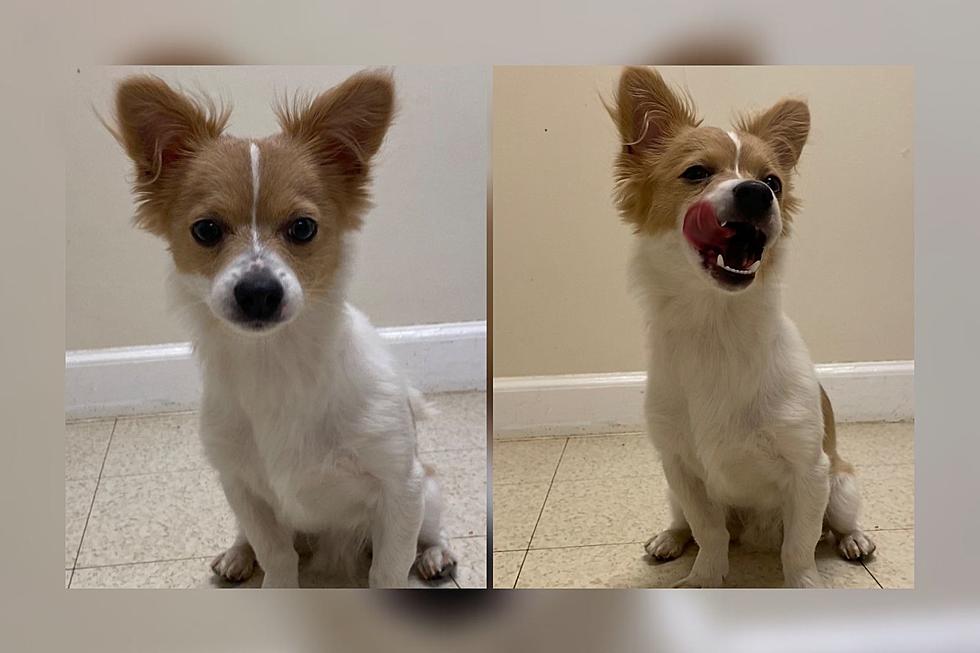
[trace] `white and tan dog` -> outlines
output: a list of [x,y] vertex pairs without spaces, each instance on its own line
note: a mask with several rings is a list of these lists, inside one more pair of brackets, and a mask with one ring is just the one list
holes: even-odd
[[394,85],[388,73],[360,73],[312,100],[278,108],[281,133],[252,141],[223,134],[229,113],[173,90],[159,78],[142,76],[125,79],[117,89],[115,134],[135,164],[138,225],[166,240],[175,266],[171,285],[179,306],[188,313],[203,374],[201,433],[206,453],[217,472],[240,528],[236,542],[211,564],[217,574],[233,582],[249,578],[257,563],[264,571],[263,587],[298,587],[297,536],[322,536],[330,557],[351,560],[370,548],[369,584],[373,587],[405,586],[414,561],[422,578],[441,576],[456,563],[441,526],[439,485],[417,456],[414,418],[424,403],[405,381],[368,319],[345,301],[352,235],[368,205],[369,163],[382,144],[394,111]]
[[823,585],[815,564],[815,547],[828,526],[843,557],[855,560],[871,554],[875,546],[858,525],[860,499],[852,467],[836,454],[834,415],[799,332],[782,311],[780,282],[787,239],[799,201],[792,194],[792,174],[809,134],[810,116],[806,103],[786,99],[757,115],[746,117],[731,131],[702,126],[689,99],[674,92],[654,69],[629,67],[621,75],[613,113],[623,144],[616,163],[618,209],[637,234],[630,275],[647,313],[649,350],[646,415],[650,435],[659,452],[668,484],[672,523],[645,545],[649,555],[660,560],[678,557],[693,536],[700,549],[689,574],[677,587],[718,587],[729,571],[729,539],[760,543],[780,541],[785,585],[795,588]]

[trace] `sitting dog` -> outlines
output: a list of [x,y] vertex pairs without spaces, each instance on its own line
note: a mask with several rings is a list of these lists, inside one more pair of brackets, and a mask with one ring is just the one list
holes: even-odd
[[284,102],[277,110],[282,133],[258,140],[224,135],[228,112],[174,90],[157,77],[139,76],[124,80],[117,88],[115,134],[135,165],[136,224],[166,240],[175,266],[170,285],[180,307],[187,311],[203,375],[201,433],[206,455],[216,469],[239,526],[237,540],[211,564],[217,575],[236,582],[250,577],[257,563],[264,572],[263,587],[298,587],[297,537],[330,533],[330,545],[352,559],[370,550],[370,587],[404,587],[414,563],[423,579],[442,576],[456,563],[441,526],[440,489],[432,469],[422,465],[416,451],[415,418],[425,407],[419,394],[407,384],[369,320],[346,301],[352,239],[367,209],[371,160],[382,144],[394,112],[394,80],[386,73],[363,72],[309,101]]
[[647,312],[649,360],[645,411],[649,434],[661,456],[673,522],[645,545],[649,555],[662,560],[679,556],[692,537],[700,548],[689,575],[676,584],[681,587],[720,587],[729,569],[729,539],[761,542],[781,539],[781,557],[786,586],[821,586],[814,550],[827,527],[834,533],[841,556],[855,560],[872,554],[875,546],[858,524],[860,500],[853,469],[836,451],[834,415],[799,332],[781,309],[780,285],[787,241],[799,202],[793,194],[792,176],[809,133],[810,115],[806,103],[786,98],[760,114],[743,118],[731,132],[702,125],[689,98],[673,91],[653,68],[626,68],[621,75],[612,114],[622,140],[615,167],[617,207],[636,234],[630,277]]

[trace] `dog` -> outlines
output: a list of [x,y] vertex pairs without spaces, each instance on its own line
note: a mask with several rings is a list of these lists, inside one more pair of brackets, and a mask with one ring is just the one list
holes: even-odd
[[233,545],[212,562],[216,575],[233,583],[249,579],[258,565],[264,572],[262,587],[299,587],[297,540],[322,536],[334,559],[357,560],[370,552],[369,587],[404,587],[413,566],[424,580],[449,575],[457,562],[442,527],[440,488],[433,469],[419,462],[414,421],[426,412],[422,396],[406,382],[369,320],[346,300],[353,237],[369,204],[370,162],[382,144],[395,110],[394,81],[388,72],[364,71],[314,98],[285,99],[275,108],[282,132],[263,139],[236,138],[224,133],[230,112],[207,98],[186,95],[153,76],[131,76],[116,88],[116,126],[111,128],[135,166],[136,225],[166,240],[175,267],[169,285],[177,305],[187,314],[202,372],[201,435],[206,455],[216,470],[239,529]]
[[781,306],[780,286],[788,238],[800,202],[793,192],[793,175],[810,131],[810,114],[806,102],[788,98],[759,113],[743,117],[731,131],[702,125],[690,96],[674,91],[654,69],[633,66],[622,71],[611,110],[622,144],[615,163],[615,204],[635,234],[629,277],[647,314],[649,351],[645,414],[649,434],[659,453],[667,482],[671,524],[646,543],[646,554],[658,560],[677,558],[692,538],[700,547],[690,573],[674,587],[720,587],[729,570],[729,540],[779,546],[786,587],[819,587],[823,583],[815,563],[815,547],[829,528],[843,557],[852,561],[870,556],[876,547],[859,525],[860,497],[853,467],[837,453],[833,408],[817,377],[805,343]]

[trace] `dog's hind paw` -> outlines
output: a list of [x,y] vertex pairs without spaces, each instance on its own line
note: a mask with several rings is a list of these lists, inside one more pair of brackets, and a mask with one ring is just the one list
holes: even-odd
[[856,530],[850,533],[837,535],[837,547],[840,554],[844,559],[851,560],[859,560],[867,558],[875,551],[876,547],[875,543],[861,530]]
[[433,580],[445,577],[451,573],[457,564],[457,559],[454,553],[447,547],[440,545],[435,545],[424,550],[418,557],[416,561],[416,569],[419,576],[424,580]]
[[690,530],[670,529],[662,531],[648,541],[645,546],[645,550],[650,557],[660,560],[668,560],[676,558],[682,554],[685,547],[691,538]]
[[252,547],[247,543],[234,545],[214,558],[211,564],[212,571],[218,576],[225,580],[232,582],[241,582],[249,579],[254,573],[256,566],[256,559]]

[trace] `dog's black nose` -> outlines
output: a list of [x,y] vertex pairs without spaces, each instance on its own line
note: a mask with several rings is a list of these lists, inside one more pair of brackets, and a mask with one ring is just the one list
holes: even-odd
[[764,217],[772,206],[773,194],[769,186],[762,182],[755,180],[749,180],[738,184],[733,188],[736,210],[739,215],[748,220]]
[[252,274],[244,277],[237,283],[234,289],[234,296],[244,315],[251,319],[262,320],[271,318],[280,306],[284,294],[282,285],[272,276],[265,274]]

